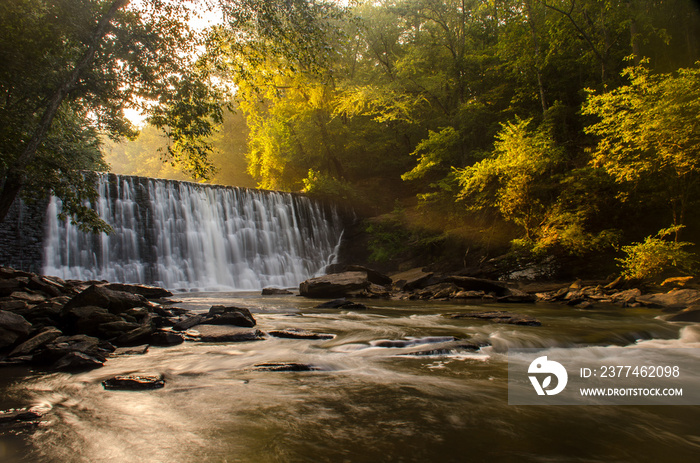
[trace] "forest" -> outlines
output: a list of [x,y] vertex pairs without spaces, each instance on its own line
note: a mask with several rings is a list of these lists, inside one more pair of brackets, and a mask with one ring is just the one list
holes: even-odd
[[[3,197],[21,170],[24,196],[52,193],[67,198],[68,212],[97,232],[105,230],[82,204],[93,196],[82,171],[111,169],[118,173],[184,179],[304,193],[351,206],[361,218],[370,260],[378,265],[443,263],[457,267],[503,265],[513,270],[533,266],[543,271],[650,278],[695,273],[700,223],[693,212],[700,197],[700,9],[690,0],[392,0],[333,2],[299,0],[203,2],[223,18],[205,28],[191,27],[194,10],[176,2],[150,0],[126,7],[129,2],[22,0],[1,5],[2,24],[15,24],[0,33],[2,69],[0,77]],[[80,71],[58,106],[58,114],[41,135],[43,109],[70,76],[70,71]],[[111,33],[93,35],[95,18],[103,18],[116,6]],[[137,107],[149,118],[139,134],[123,111]],[[32,162],[19,155],[39,133]],[[93,48],[94,56],[81,71],[79,56]]]

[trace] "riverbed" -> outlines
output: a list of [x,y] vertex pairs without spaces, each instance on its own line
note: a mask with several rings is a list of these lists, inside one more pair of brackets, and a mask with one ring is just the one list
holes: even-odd
[[[695,462],[700,454],[700,406],[517,406],[508,404],[508,348],[579,348],[585,346],[700,347],[700,333],[694,325],[661,321],[658,309],[600,306],[592,310],[578,310],[558,304],[474,305],[435,301],[364,301],[369,310],[349,311],[313,308],[320,302],[292,296],[265,297],[249,293],[183,293],[175,296],[184,308],[203,312],[216,303],[250,308],[262,331],[294,328],[335,335],[334,339],[320,340],[271,338],[255,342],[216,344],[189,342],[170,348],[151,347],[147,354],[111,358],[103,368],[80,374],[40,374],[20,369],[4,369],[0,381],[0,408],[35,405],[48,411],[37,429],[0,434],[0,460],[11,462],[288,462],[460,461]],[[107,391],[100,384],[106,378],[123,373],[159,373],[165,376],[165,388],[149,391]],[[543,326],[515,326],[482,320],[445,318],[444,314],[476,309],[505,310],[538,318]],[[447,350],[428,355],[408,355],[418,346],[439,345],[456,337],[485,346],[478,350]],[[314,366],[314,372],[256,371],[255,364],[289,362]]]

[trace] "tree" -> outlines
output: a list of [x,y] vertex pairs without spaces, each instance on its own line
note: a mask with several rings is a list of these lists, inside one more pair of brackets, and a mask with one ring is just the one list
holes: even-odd
[[676,73],[654,74],[649,71],[644,60],[640,65],[627,68],[624,72],[630,83],[609,92],[600,94],[591,91],[582,113],[598,117],[599,121],[586,128],[586,132],[598,136],[599,140],[593,156],[593,163],[608,172],[620,185],[628,187],[645,187],[648,200],[669,203],[677,240],[689,206],[697,200],[700,183],[700,79],[700,67],[680,69]]

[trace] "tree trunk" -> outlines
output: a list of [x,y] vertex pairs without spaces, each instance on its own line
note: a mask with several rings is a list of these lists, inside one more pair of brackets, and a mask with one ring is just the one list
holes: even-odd
[[100,42],[107,32],[109,24],[119,10],[129,4],[130,0],[115,0],[107,11],[99,20],[88,43],[88,47],[83,56],[76,64],[64,82],[60,85],[49,99],[45,110],[37,127],[22,153],[7,170],[0,196],[0,222],[4,221],[12,204],[23,187],[26,179],[26,169],[35,160],[37,151],[51,127],[54,118],[61,104],[74,87],[81,75],[93,60],[96,51],[99,47]]

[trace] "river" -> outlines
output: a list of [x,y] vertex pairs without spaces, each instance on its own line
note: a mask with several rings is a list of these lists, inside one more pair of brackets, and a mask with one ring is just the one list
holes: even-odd
[[[292,296],[264,297],[247,293],[188,293],[175,295],[183,307],[205,312],[214,303],[250,307],[262,331],[296,328],[337,335],[332,340],[301,340],[270,338],[263,341],[231,344],[186,343],[172,348],[151,348],[147,354],[112,358],[103,368],[80,374],[43,374],[5,369],[0,384],[0,408],[33,405],[49,410],[38,429],[0,436],[0,460],[11,462],[302,462],[306,461],[353,462],[395,461],[670,462],[698,461],[700,453],[700,406],[508,406],[508,347],[573,348],[583,346],[613,346],[700,347],[698,327],[659,321],[657,309],[604,307],[583,311],[555,304],[490,304],[479,308],[508,310],[537,317],[543,324],[538,327],[495,324],[484,320],[444,318],[442,314],[475,308],[452,302],[366,301],[370,311],[342,311],[313,308],[319,302]],[[164,389],[136,392],[104,390],[100,382],[113,375],[135,372],[165,374]],[[478,351],[450,351],[427,356],[401,355],[421,344],[443,342],[453,337],[491,344]],[[269,362],[297,362],[316,366],[318,371],[298,372],[255,371],[253,365]]]

